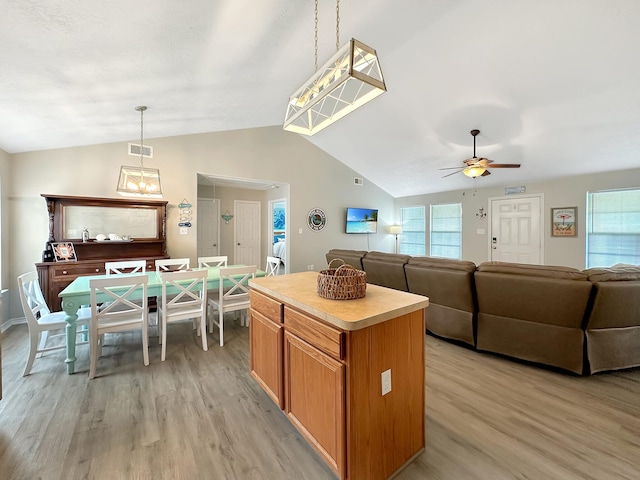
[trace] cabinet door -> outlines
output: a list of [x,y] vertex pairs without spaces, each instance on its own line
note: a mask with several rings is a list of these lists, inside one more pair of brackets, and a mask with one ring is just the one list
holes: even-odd
[[283,383],[283,325],[273,321],[254,309],[251,309],[250,334],[250,369],[252,377],[260,384],[265,391],[280,408],[284,408]]
[[285,412],[291,421],[341,479],[344,478],[346,462],[345,431],[346,426],[345,411],[345,368],[342,364],[286,330],[284,339],[285,347]]

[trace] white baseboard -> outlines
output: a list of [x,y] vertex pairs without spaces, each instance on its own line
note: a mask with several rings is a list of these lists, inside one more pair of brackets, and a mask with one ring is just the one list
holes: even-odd
[[14,325],[22,324],[26,324],[27,322],[25,317],[20,317],[16,318],[10,319],[4,322],[0,325],[0,332],[4,332]]

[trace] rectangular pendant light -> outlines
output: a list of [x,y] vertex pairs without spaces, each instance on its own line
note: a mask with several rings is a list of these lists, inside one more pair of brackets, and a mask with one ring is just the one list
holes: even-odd
[[[126,196],[146,197],[155,198],[162,198],[162,192],[159,169],[145,168],[143,162],[144,155],[152,156],[152,147],[144,146],[144,113],[148,108],[145,106],[137,106],[135,110],[140,112],[140,142],[139,146],[140,166],[121,166],[117,187],[116,191],[121,195]],[[129,144],[129,151],[131,154],[132,144]]]
[[307,135],[313,135],[386,91],[384,80],[376,51],[355,39],[351,39],[301,87],[290,98],[283,127],[285,130]]
[[122,165],[120,169],[120,173],[117,188],[117,192],[126,196],[142,196],[152,198],[162,198],[162,191],[159,170],[137,166],[126,166]]

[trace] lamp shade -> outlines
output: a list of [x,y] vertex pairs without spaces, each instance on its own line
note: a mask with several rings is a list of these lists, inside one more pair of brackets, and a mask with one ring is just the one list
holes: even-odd
[[394,226],[390,226],[389,232],[392,234],[401,234],[402,232],[402,227],[398,225],[392,225]]
[[129,196],[142,196],[154,198],[162,198],[162,191],[159,170],[155,169],[146,168],[138,166],[126,166],[122,165],[120,169],[120,173],[117,188],[117,192],[122,195]]
[[345,45],[290,97],[283,127],[285,130],[307,135],[313,135],[384,92],[386,88],[376,51],[355,39],[352,39]]
[[467,176],[473,178],[475,178],[480,176],[485,173],[486,169],[486,168],[481,167],[477,166],[471,166],[463,169],[463,173]]

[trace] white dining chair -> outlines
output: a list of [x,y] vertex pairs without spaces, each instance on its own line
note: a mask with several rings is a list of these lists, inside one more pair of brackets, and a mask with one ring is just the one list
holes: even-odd
[[174,259],[159,259],[155,260],[156,272],[181,271],[188,270],[190,267],[190,258],[176,258]]
[[266,266],[265,270],[266,272],[266,276],[275,276],[279,275],[281,262],[280,258],[272,256],[266,256]]
[[[146,273],[146,260],[130,260],[128,261],[121,261],[105,262],[105,271],[106,275],[114,275],[142,273]],[[155,301],[156,301],[155,297],[152,297],[146,300],[150,311],[154,310]],[[157,317],[152,315],[149,319],[149,326],[158,328],[157,325]],[[100,308],[106,308],[108,303],[104,303]],[[142,300],[138,299],[135,303],[141,304]]]
[[[29,333],[29,353],[23,376],[30,374],[36,355],[40,357],[42,353],[66,348],[66,342],[56,345],[47,346],[47,342],[56,338],[66,338],[66,329],[65,312],[51,312],[45,301],[40,285],[37,272],[33,271],[21,275],[17,278],[21,303],[27,322]],[[76,324],[78,326],[88,326],[91,315],[89,308],[82,308],[77,311],[78,318]],[[76,345],[87,344],[87,341],[76,342]],[[78,334],[87,333],[78,329]]]
[[[167,325],[172,322],[187,320],[193,320],[197,326],[197,334],[201,336],[202,347],[204,351],[208,350],[206,331],[207,287],[207,270],[200,271],[164,272],[160,274],[162,285],[162,297],[159,305],[158,322],[160,333],[159,339],[162,345],[161,356],[161,361],[165,361],[166,356],[167,332]],[[171,295],[166,294],[169,289],[175,290]]]
[[[248,283],[249,279],[255,278],[257,266],[244,266],[220,268],[219,275],[219,289],[218,296],[209,299],[209,305],[212,311],[209,317],[209,323],[210,333],[213,329],[213,324],[219,328],[220,346],[224,346],[224,313],[234,311],[242,311],[242,318],[241,325],[248,325],[248,316],[246,310],[250,309],[249,287]],[[225,289],[224,285],[226,281],[229,286]],[[217,320],[214,312],[218,311]]]
[[228,256],[210,256],[208,257],[198,257],[198,267],[201,268],[226,267],[228,262]]
[[133,273],[146,273],[146,260],[132,260],[130,261],[123,261],[105,262],[105,269],[106,275],[118,274]]
[[[140,329],[142,334],[143,356],[144,365],[149,366],[148,341],[148,316],[147,293],[148,276],[144,274],[138,275],[113,275],[102,278],[93,279],[89,280],[91,313],[90,334],[90,351],[91,359],[89,377],[93,379],[96,375],[98,356],[102,354],[103,334]],[[106,307],[100,308],[104,302],[108,303]],[[137,302],[139,297],[142,302]]]

